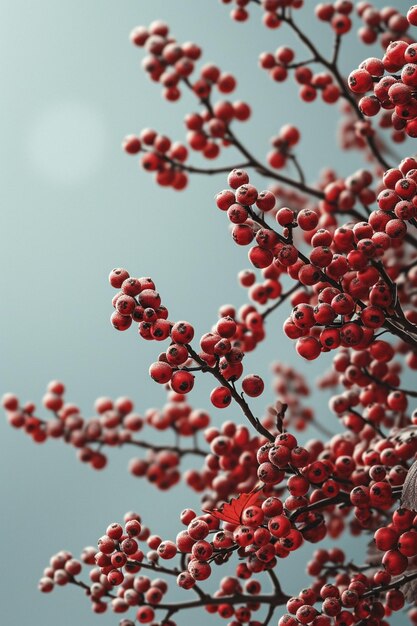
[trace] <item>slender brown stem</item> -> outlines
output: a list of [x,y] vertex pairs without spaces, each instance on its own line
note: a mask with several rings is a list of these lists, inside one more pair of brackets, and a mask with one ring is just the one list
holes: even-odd
[[[209,175],[215,175],[223,173],[229,174],[231,170],[236,169],[243,169],[251,167],[253,165],[250,161],[241,163],[233,164],[216,168],[205,168],[189,165],[171,158],[165,154],[159,154],[160,158],[164,161],[171,164],[177,169],[187,172],[191,173]],[[142,148],[142,152],[148,152],[150,151]]]
[[235,604],[257,603],[266,604],[275,607],[284,605],[290,597],[285,594],[275,595],[271,595],[267,594],[263,595],[252,595],[236,593],[235,595],[216,597],[207,597],[204,599],[185,602],[169,603],[156,605],[158,609],[169,610],[175,609],[176,612],[185,609],[197,608],[203,606],[226,604],[234,605]]
[[393,391],[398,391],[403,393],[412,397],[417,397],[417,391],[409,390],[396,387],[392,385],[387,382],[380,379],[371,374],[367,368],[363,368],[363,373],[367,376],[378,385],[379,385]]
[[188,455],[192,455],[204,457],[210,452],[201,449],[196,446],[192,448],[182,448],[177,446],[163,445],[155,445],[148,442],[136,440],[128,440],[119,445],[131,445],[142,448],[150,450],[157,452],[167,451],[176,453],[180,457]]
[[[213,597],[204,593],[200,599],[174,603],[162,603],[155,606],[145,602],[141,602],[141,606],[151,606],[157,609],[168,611],[171,615],[181,610],[197,608],[203,606],[226,604],[232,605],[237,604],[249,604],[255,602],[275,607],[285,604],[290,597],[281,591],[278,593],[253,595],[238,593],[229,596]],[[89,594],[91,588],[85,583],[72,577],[69,582],[83,589]],[[110,598],[115,598],[116,596],[107,591],[105,595]],[[154,571],[161,571],[157,567]]]
[[[340,43],[336,39],[332,62],[328,61],[319,51],[309,38],[304,34],[291,17],[282,16],[283,21],[285,21],[304,44],[311,52],[333,75],[341,91],[343,98],[348,101],[359,120],[363,120],[364,117],[358,106],[357,102],[349,90],[344,79],[339,71],[337,63]],[[390,169],[390,165],[384,158],[377,147],[375,143],[374,137],[372,135],[365,137],[369,147],[376,160],[386,169]]]
[[392,582],[385,585],[381,585],[373,588],[363,594],[360,598],[365,598],[375,596],[390,590],[391,589],[399,588],[409,582],[417,578],[417,571],[411,572],[413,573],[403,575],[402,577]]
[[274,171],[267,167],[255,158],[247,149],[236,136],[230,127],[228,129],[228,137],[232,144],[251,162],[251,166],[260,174],[287,185],[295,188],[299,191],[320,199],[324,199],[324,192],[309,186],[302,182],[290,178]]
[[298,290],[301,285],[298,281],[297,283],[286,292],[280,296],[276,303],[275,303],[266,309],[262,314],[262,316],[264,320],[274,311],[286,300],[294,293]]
[[271,604],[268,610],[268,612],[265,619],[263,623],[263,626],[268,626],[268,625],[271,621],[274,613],[275,611],[276,606]]
[[348,412],[353,414],[361,419],[364,423],[368,425],[385,440],[386,436],[380,428],[369,420],[363,416],[357,411],[351,407],[352,408],[349,408]]
[[313,57],[305,61],[301,61],[293,63],[286,65],[286,69],[297,69],[298,67],[302,67],[313,64],[319,62],[317,58]]
[[303,170],[296,156],[292,154],[287,156],[293,163],[298,173],[300,182],[301,184],[305,184],[306,182],[305,175]]
[[232,384],[223,377],[217,366],[213,367],[208,367],[204,360],[196,353],[190,345],[187,345],[188,351],[191,357],[198,363],[204,367],[203,372],[207,372],[214,376],[222,386],[227,388],[235,402],[239,405],[242,411],[254,428],[264,437],[272,442],[276,439],[261,423],[259,419],[253,414],[248,404],[242,395],[240,395]]
[[334,67],[337,64],[340,51],[341,43],[342,39],[340,35],[336,35],[334,41],[333,54],[331,63]]
[[[399,327],[394,323],[388,319],[384,322],[383,327],[390,331],[393,334],[401,338],[405,343],[410,345],[416,352],[417,348],[417,340],[413,339],[413,337],[407,332]],[[416,329],[414,326],[412,332],[416,334]]]
[[296,510],[291,514],[290,519],[295,522],[302,514],[308,513],[315,510],[319,510],[324,508],[338,504],[350,504],[350,499],[348,494],[344,492],[340,492],[336,496],[323,499],[307,505]]
[[274,571],[275,570],[270,569],[266,571],[269,576],[273,585],[273,590],[276,595],[282,595],[282,591],[280,583]]

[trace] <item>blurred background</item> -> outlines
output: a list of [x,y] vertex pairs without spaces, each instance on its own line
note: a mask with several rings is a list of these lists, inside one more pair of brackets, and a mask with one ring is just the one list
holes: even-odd
[[[339,107],[324,105],[320,99],[309,105],[299,102],[293,79],[284,84],[273,83],[257,66],[258,54],[288,44],[300,49],[286,27],[270,32],[260,24],[260,11],[253,7],[249,22],[237,25],[228,18],[229,8],[214,0],[199,2],[187,0],[126,0],[122,3],[52,0],[0,2],[1,97],[0,106],[2,184],[0,188],[0,214],[2,273],[1,283],[0,392],[13,391],[24,401],[32,400],[39,404],[47,383],[56,377],[67,385],[66,399],[79,404],[85,417],[90,417],[96,396],[131,396],[138,411],[165,403],[165,391],[148,377],[148,365],[158,357],[160,346],[139,340],[136,332],[117,333],[109,323],[114,292],[108,284],[107,274],[115,266],[127,267],[132,275],[153,277],[172,318],[191,320],[200,335],[211,327],[222,303],[244,304],[247,294],[237,285],[236,272],[248,266],[247,251],[232,244],[225,217],[215,206],[213,196],[226,186],[225,176],[192,178],[187,190],[180,193],[161,188],[119,147],[124,136],[150,126],[176,140],[184,138],[183,115],[198,108],[187,92],[177,104],[163,101],[160,86],[150,82],[140,68],[143,52],[130,44],[128,34],[134,26],[163,18],[179,42],[191,40],[203,46],[204,58],[237,75],[238,87],[232,97],[250,102],[254,113],[249,123],[236,123],[237,133],[261,160],[269,150],[269,139],[285,122],[299,125],[303,136],[297,153],[311,183],[317,178],[320,168],[329,164],[345,176],[363,165],[355,154],[340,154],[335,137]],[[146,482],[128,475],[127,464],[132,454],[126,449],[110,451],[108,468],[98,473],[76,461],[74,449],[54,441],[38,446],[3,420],[0,424],[1,439],[0,472],[2,571],[0,614],[8,626],[19,626],[30,622],[47,626],[118,624],[117,615],[95,616],[78,588],[57,589],[48,597],[37,593],[37,582],[51,555],[63,547],[78,556],[84,545],[94,545],[109,523],[120,520],[126,510],[137,510],[155,534],[172,539],[180,528],[177,514],[188,505],[199,509],[199,497],[180,485],[162,495]],[[288,314],[288,304],[268,319],[268,341],[245,358],[246,368],[270,380],[269,365],[276,358],[290,364],[300,363],[292,342],[282,335],[282,321]],[[309,544],[277,567],[286,592],[299,590],[304,566],[314,548]],[[328,55],[332,45],[329,26],[312,19],[313,0],[296,18]],[[345,73],[376,51],[358,45],[355,32],[344,40],[341,58]],[[199,378],[189,400],[195,407],[209,408],[210,381]],[[318,418],[335,430],[337,426],[327,407],[328,393],[312,394]],[[316,362],[300,364],[313,389],[315,377],[327,367],[331,358],[324,356]],[[214,425],[225,419],[242,420],[236,407],[211,412]],[[365,542],[346,538],[343,545],[353,557]],[[240,159],[230,148],[215,165],[237,163]],[[268,390],[253,406],[260,413],[274,395]],[[199,624],[219,621],[201,612]],[[179,624],[190,623],[190,614],[178,617]],[[407,9],[409,2],[398,1],[395,7]],[[311,428],[304,437],[314,437],[318,434]],[[194,153],[189,162],[200,163]]]

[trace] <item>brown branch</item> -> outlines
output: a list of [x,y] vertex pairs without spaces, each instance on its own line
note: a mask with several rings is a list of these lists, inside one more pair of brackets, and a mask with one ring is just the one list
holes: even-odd
[[371,427],[377,433],[385,440],[386,436],[380,428],[369,420],[360,414],[359,412],[352,408],[349,408],[347,412],[351,413],[360,418],[363,422]]
[[[238,604],[250,604],[256,601],[257,603],[266,604],[273,607],[284,605],[291,597],[281,591],[279,593],[258,595],[253,595],[238,593],[228,596],[214,597],[204,594],[200,599],[174,603],[162,603],[157,605],[153,605],[146,602],[141,602],[139,606],[150,606],[155,609],[168,611],[171,615],[181,610],[197,608],[203,606],[216,606],[222,604],[227,604],[231,605]],[[83,589],[90,595],[90,587],[85,583],[73,577],[69,579],[69,583],[77,586]],[[115,598],[115,595],[106,591],[104,595],[110,598]],[[154,571],[158,571],[157,567]],[[178,572],[174,575],[178,576]],[[191,589],[195,590],[195,586]]]
[[[415,339],[412,335],[417,333],[417,328],[409,322],[406,318],[399,320],[395,318],[391,319],[387,318],[382,326],[411,346],[415,350],[417,350],[417,338]],[[289,239],[288,239],[268,225],[266,221],[254,212],[251,207],[246,207],[247,210],[252,219],[263,227],[273,231],[280,241],[285,244],[291,243]],[[326,275],[324,271],[318,268],[317,269],[320,274],[321,280],[328,283],[342,292],[343,290],[340,283]],[[306,264],[311,264],[310,259],[300,251],[298,251],[298,257]],[[361,300],[357,300],[358,305],[362,310],[366,305]],[[399,323],[403,328],[399,327]],[[408,331],[407,333],[404,327],[405,327]]]
[[290,520],[295,522],[299,516],[312,511],[317,510],[338,504],[350,504],[349,494],[341,491],[335,496],[323,499],[309,504],[299,508],[292,513],[289,518]]
[[204,367],[202,371],[210,374],[215,377],[222,386],[227,388],[234,400],[240,407],[242,411],[252,425],[263,437],[272,442],[275,440],[275,437],[263,426],[258,418],[254,416],[248,404],[242,395],[239,394],[232,384],[223,377],[217,366],[213,367],[208,367],[204,360],[196,353],[190,345],[186,345],[190,356],[198,363]]
[[390,590],[391,589],[396,589],[417,578],[417,570],[407,575],[404,575],[399,579],[384,585],[377,586],[364,593],[360,598],[365,598],[380,594]]
[[[155,445],[144,441],[134,440],[128,440],[121,443],[120,445],[131,445],[136,446],[142,448],[151,450],[155,452],[160,452],[165,451],[177,453],[180,457],[188,455],[193,455],[205,457],[210,451],[205,451],[197,447],[189,448],[181,448],[177,446],[163,445]],[[106,443],[98,440],[101,443]]]
[[294,166],[298,173],[299,177],[299,181],[302,185],[306,183],[305,176],[304,172],[297,158],[294,154],[288,154],[288,158],[293,162]]
[[362,368],[362,372],[378,385],[379,385],[393,391],[398,391],[403,393],[412,397],[417,397],[417,391],[413,391],[400,388],[392,385],[387,382],[380,379],[371,374],[367,368]]
[[294,293],[298,290],[297,289],[302,285],[298,282],[286,292],[280,296],[276,303],[275,303],[269,307],[262,313],[262,317],[264,320],[274,311],[286,300]]
[[266,604],[275,607],[284,605],[291,597],[283,593],[277,596],[268,594],[260,595],[252,595],[236,593],[236,594],[230,596],[212,597],[208,597],[203,600],[188,601],[176,603],[170,603],[154,605],[149,605],[155,608],[166,610],[175,610],[175,612],[180,610],[197,608],[203,606],[226,604],[243,604],[256,602],[257,603]]
[[[299,38],[318,60],[332,73],[338,84],[344,99],[348,101],[359,120],[363,120],[364,117],[358,106],[357,102],[349,90],[337,66],[337,58],[340,44],[336,43],[332,61],[328,61],[319,51],[307,36],[303,33],[292,19],[284,15],[282,18],[290,27]],[[391,167],[382,155],[377,147],[373,136],[367,136],[366,140],[372,153],[378,162],[387,170]]]

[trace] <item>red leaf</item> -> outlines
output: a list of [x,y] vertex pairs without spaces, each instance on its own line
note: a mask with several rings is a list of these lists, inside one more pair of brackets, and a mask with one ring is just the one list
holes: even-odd
[[215,509],[211,511],[205,511],[217,519],[237,525],[241,523],[241,516],[244,510],[258,501],[259,497],[259,491],[263,489],[263,485],[255,488],[251,492],[239,494],[238,498],[232,498],[230,502],[222,505],[220,509]]

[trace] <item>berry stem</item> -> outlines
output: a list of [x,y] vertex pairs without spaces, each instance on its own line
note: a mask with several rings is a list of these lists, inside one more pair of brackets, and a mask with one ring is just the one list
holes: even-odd
[[393,391],[398,391],[403,393],[412,397],[417,397],[417,391],[409,390],[393,386],[387,382],[380,379],[371,374],[367,368],[363,368],[361,371],[378,385],[386,388]]
[[258,603],[265,604],[275,607],[284,605],[290,597],[283,593],[278,596],[269,594],[252,596],[252,595],[237,593],[231,596],[211,597],[208,596],[203,599],[199,600],[185,602],[160,604],[153,608],[169,610],[175,610],[176,613],[181,610],[197,608],[203,606],[209,606],[223,604],[230,604],[228,605],[251,603],[255,601]]
[[155,445],[148,442],[137,440],[130,440],[119,444],[122,445],[124,444],[136,446],[142,448],[151,450],[155,452],[159,452],[164,451],[173,452],[177,454],[181,457],[188,455],[192,455],[204,457],[209,453],[207,451],[200,449],[197,445],[191,448],[182,448],[178,446],[162,445]]
[[368,591],[364,593],[361,597],[366,598],[370,597],[384,593],[389,590],[399,588],[409,582],[417,578],[417,570],[407,575],[403,575],[401,578],[387,584],[374,587]]
[[[282,20],[287,23],[292,30],[312,53],[314,57],[318,59],[333,75],[340,87],[343,98],[348,101],[359,120],[363,120],[364,118],[360,110],[354,97],[350,94],[345,81],[340,72],[337,65],[338,55],[340,47],[340,42],[337,42],[338,36],[336,38],[332,61],[328,61],[319,51],[313,43],[299,28],[292,18],[287,16],[283,15]],[[387,170],[391,167],[382,155],[377,147],[373,136],[367,136],[366,140],[372,153],[378,162]]]
[[293,163],[298,173],[300,181],[300,183],[304,185],[306,181],[304,171],[303,171],[299,162],[296,156],[292,154],[289,154],[288,157]]
[[217,366],[213,367],[208,367],[204,360],[200,358],[190,345],[186,345],[190,356],[203,367],[202,371],[210,373],[219,381],[221,385],[227,388],[233,398],[240,407],[242,411],[254,428],[264,437],[272,442],[276,439],[261,423],[259,419],[255,417],[245,399],[240,395],[232,384],[223,377]]
[[263,626],[268,626],[272,619],[276,606],[275,606],[271,604],[269,608],[268,612],[265,619],[263,623]]
[[337,64],[341,46],[341,43],[342,39],[340,35],[336,35],[334,41],[333,54],[332,58],[331,63],[334,67]]
[[[204,168],[188,165],[179,161],[172,159],[168,155],[164,154],[160,154],[160,158],[181,170],[191,173],[208,175],[227,174],[233,169],[244,169],[252,166],[252,163],[249,161],[234,165],[225,166],[216,168]],[[142,152],[152,152],[150,151],[142,148]]]
[[[411,345],[415,351],[417,348],[417,340],[412,336],[417,334],[417,328],[407,320],[403,313],[401,319],[396,318],[386,319],[383,326],[393,334],[399,337],[407,344]],[[256,214],[250,207],[246,207],[252,219],[258,223],[263,227],[273,231],[277,236],[280,241],[286,244],[291,243],[290,240],[284,237],[267,224],[264,219]],[[342,286],[335,280],[326,275],[324,271],[320,270],[321,277],[323,281],[328,283],[339,290],[343,291]],[[300,251],[298,251],[298,257],[306,264],[311,264],[309,258]],[[362,310],[366,306],[361,300],[358,300],[358,305]],[[399,323],[401,327],[397,327]]]
[[357,411],[351,407],[350,409],[349,407],[349,412],[360,418],[363,422],[371,427],[375,432],[379,434],[381,438],[386,439],[386,436],[380,428],[375,424],[366,418],[364,417]]
[[341,491],[335,496],[326,498],[304,506],[296,510],[291,514],[290,519],[292,521],[296,521],[299,516],[312,511],[317,510],[338,504],[342,504],[346,505],[350,504],[349,494]]
[[262,314],[262,316],[264,320],[274,311],[286,300],[294,293],[298,290],[301,285],[299,282],[296,282],[294,286],[292,287],[286,292],[280,296],[276,303],[275,303],[266,309]]

